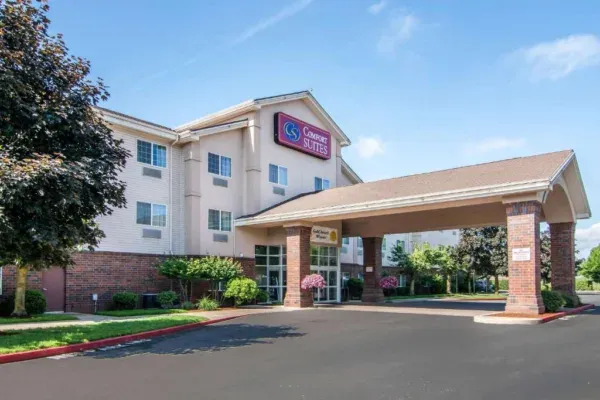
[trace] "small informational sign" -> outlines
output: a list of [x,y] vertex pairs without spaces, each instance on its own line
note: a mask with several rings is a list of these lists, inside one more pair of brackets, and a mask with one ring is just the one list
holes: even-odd
[[275,115],[274,126],[275,142],[280,145],[285,146],[321,159],[327,160],[331,158],[332,147],[331,146],[331,134],[327,131],[278,111]]
[[512,251],[512,261],[530,261],[531,259],[531,248],[513,248]]
[[319,226],[313,226],[311,233],[311,242],[320,244],[337,245],[338,243],[338,238],[337,229]]
[[373,272],[373,267],[366,267],[366,272]]

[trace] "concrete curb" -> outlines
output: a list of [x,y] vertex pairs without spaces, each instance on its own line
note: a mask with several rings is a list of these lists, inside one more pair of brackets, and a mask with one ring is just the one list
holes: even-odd
[[239,315],[237,316],[232,316],[194,323],[182,325],[128,335],[94,341],[86,343],[82,343],[51,348],[34,350],[17,353],[4,354],[0,355],[0,364],[4,364],[54,356],[63,354],[80,352],[120,344],[127,342],[171,334],[234,319],[246,315]]
[[479,323],[488,324],[511,325],[534,325],[546,323],[566,316],[580,313],[587,310],[595,308],[594,304],[590,304],[550,315],[551,316],[537,318],[497,317],[493,316],[499,313],[496,313],[474,316],[474,322]]

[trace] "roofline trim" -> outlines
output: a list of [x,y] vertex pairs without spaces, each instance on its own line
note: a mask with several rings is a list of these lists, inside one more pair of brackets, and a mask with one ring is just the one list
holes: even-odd
[[124,127],[140,131],[152,135],[167,139],[174,140],[178,137],[177,133],[168,129],[160,128],[152,124],[144,123],[134,118],[129,118],[123,115],[113,113],[105,109],[97,111],[100,115],[107,123]]
[[235,226],[248,226],[266,223],[285,222],[294,220],[360,212],[381,210],[439,203],[451,201],[466,200],[495,196],[504,196],[527,192],[545,191],[550,189],[550,182],[544,179],[540,180],[518,182],[507,184],[479,187],[466,190],[458,190],[421,195],[365,202],[361,203],[293,212],[264,216],[259,216],[235,220]]
[[342,172],[346,172],[350,177],[356,181],[355,184],[358,183],[364,183],[364,182],[360,177],[349,165],[344,159],[340,157],[342,164]]
[[585,188],[579,167],[577,161],[576,155],[573,150],[570,155],[565,160],[557,169],[550,179],[551,186],[555,184],[563,177],[563,174],[570,164],[573,162],[575,163],[577,178],[585,203],[585,212],[581,213],[574,212],[578,219],[586,219],[591,218],[592,215],[588,197]]

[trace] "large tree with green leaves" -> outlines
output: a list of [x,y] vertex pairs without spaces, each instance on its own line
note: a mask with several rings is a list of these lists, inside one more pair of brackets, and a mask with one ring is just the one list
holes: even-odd
[[582,264],[579,272],[589,280],[596,283],[600,283],[600,244],[592,249],[589,256]]
[[104,235],[94,221],[98,216],[110,214],[114,208],[125,206],[125,184],[118,177],[129,154],[113,136],[93,107],[109,96],[102,81],[93,82],[89,79],[90,63],[86,60],[70,55],[61,35],[49,35],[48,5],[46,1],[18,0],[0,0],[0,166],[0,205],[2,222],[0,226],[0,265],[16,265],[17,279],[14,315],[25,315],[24,299],[28,272],[56,266],[66,267],[72,264],[71,253],[81,246],[93,250]]

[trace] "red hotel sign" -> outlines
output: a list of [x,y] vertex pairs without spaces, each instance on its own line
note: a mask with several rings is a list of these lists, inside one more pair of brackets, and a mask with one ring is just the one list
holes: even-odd
[[324,130],[297,119],[281,112],[277,112],[274,117],[274,132],[275,142],[279,144],[316,157],[326,160],[331,158],[331,134]]

